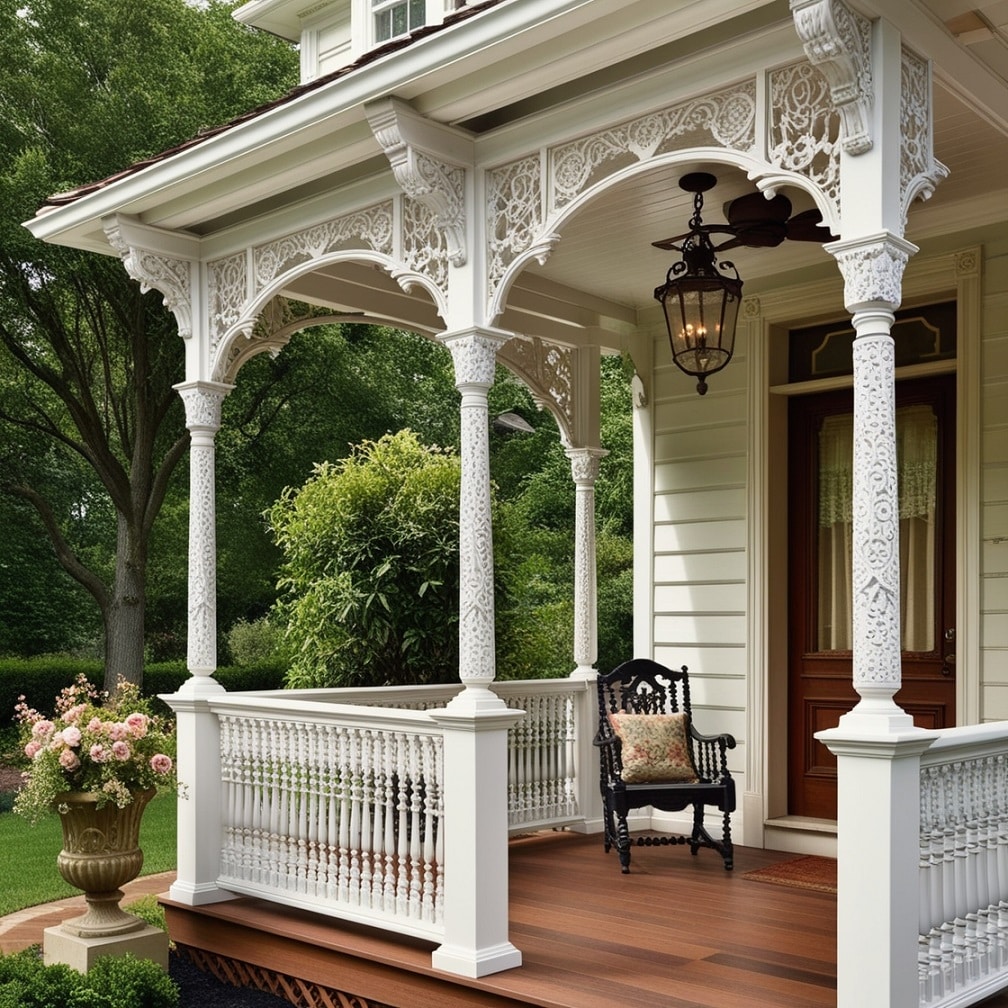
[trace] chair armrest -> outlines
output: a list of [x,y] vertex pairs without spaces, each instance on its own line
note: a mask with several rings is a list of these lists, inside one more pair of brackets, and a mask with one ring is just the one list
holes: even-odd
[[730,779],[731,775],[727,763],[727,750],[736,748],[736,740],[731,734],[725,733],[717,735],[701,735],[690,722],[690,736],[693,747],[694,764],[700,777],[707,780],[721,780]]
[[600,730],[593,739],[593,744],[599,748],[600,762],[600,770],[604,780],[617,781],[621,779],[622,766],[621,755],[621,740],[613,733],[604,732]]

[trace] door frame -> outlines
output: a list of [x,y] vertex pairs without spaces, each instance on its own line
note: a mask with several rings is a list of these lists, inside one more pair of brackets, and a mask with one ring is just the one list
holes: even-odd
[[[835,847],[835,825],[824,821],[801,821],[787,815],[787,515],[786,482],[780,479],[779,447],[787,431],[787,398],[811,387],[786,385],[786,339],[788,329],[843,316],[841,311],[822,312],[823,305],[843,305],[843,285],[838,273],[834,278],[767,292],[745,299],[739,325],[750,389],[748,404],[749,459],[747,495],[749,555],[747,561],[747,734],[745,783],[742,798],[742,844],[808,853],[830,853]],[[980,457],[981,247],[974,246],[923,259],[911,259],[903,279],[903,307],[952,299],[957,301],[957,354],[954,362],[901,369],[899,378],[956,371],[956,506],[957,722],[976,723],[980,710]],[[852,383],[850,377],[816,382],[814,388],[822,391]]]

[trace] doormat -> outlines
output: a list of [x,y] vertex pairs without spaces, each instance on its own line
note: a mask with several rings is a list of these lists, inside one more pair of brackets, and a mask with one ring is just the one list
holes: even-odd
[[804,856],[795,859],[744,873],[742,877],[754,881],[831,893],[837,893],[837,863],[835,859],[821,856]]

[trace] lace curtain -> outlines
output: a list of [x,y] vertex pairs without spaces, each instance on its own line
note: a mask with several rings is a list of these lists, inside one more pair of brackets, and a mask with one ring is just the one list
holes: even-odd
[[[937,419],[930,405],[915,405],[896,409],[896,426],[900,548],[901,635],[903,651],[926,652],[934,650],[934,568],[936,541],[935,522],[937,476]],[[847,413],[826,418],[819,433],[819,518],[818,651],[852,650],[852,595],[853,416]]]

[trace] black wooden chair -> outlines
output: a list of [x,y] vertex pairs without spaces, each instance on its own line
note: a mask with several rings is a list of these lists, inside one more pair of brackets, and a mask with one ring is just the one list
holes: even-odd
[[[726,752],[737,744],[730,734],[704,736],[693,727],[687,667],[674,671],[648,659],[633,659],[598,677],[599,725],[595,743],[600,749],[601,791],[604,809],[604,841],[606,853],[615,844],[623,873],[629,873],[631,841],[626,819],[630,810],[648,806],[671,813],[693,807],[693,828],[690,837],[669,835],[637,837],[637,846],[657,844],[688,844],[693,855],[703,846],[720,852],[726,871],[734,867],[729,815],[736,808],[735,785],[727,766]],[[704,807],[712,806],[723,812],[723,835],[718,842],[704,828]]]

